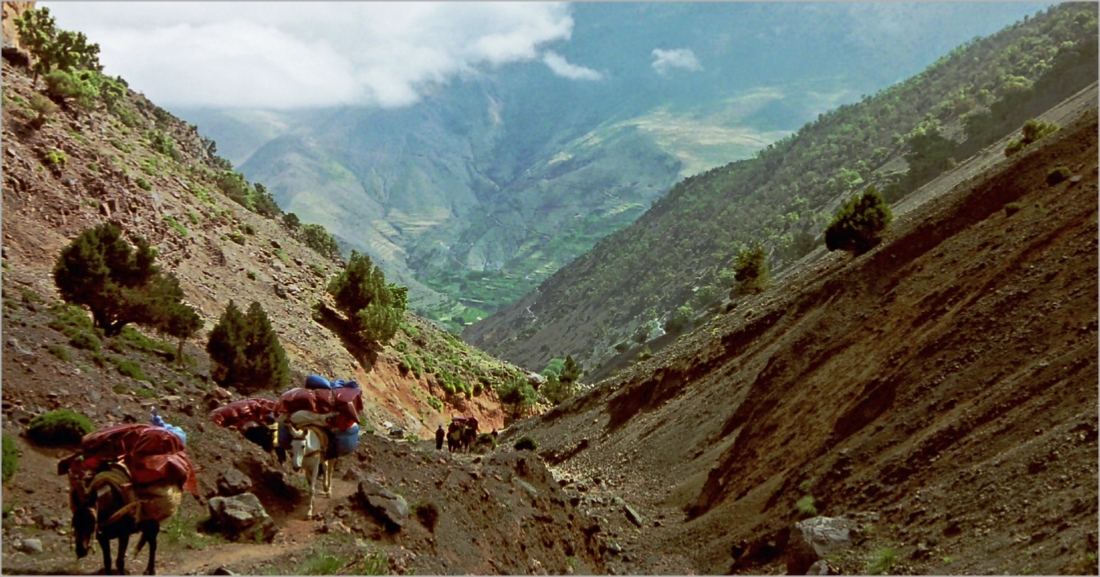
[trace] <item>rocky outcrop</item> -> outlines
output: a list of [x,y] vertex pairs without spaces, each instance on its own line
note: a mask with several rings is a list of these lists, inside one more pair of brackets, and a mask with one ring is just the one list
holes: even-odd
[[394,532],[401,530],[409,519],[409,508],[404,498],[392,492],[371,480],[365,480],[359,483],[358,495],[365,508],[386,525],[387,529]]
[[278,531],[278,527],[254,494],[250,493],[246,493],[230,497],[216,497],[209,500],[208,505],[209,511],[212,521],[229,539],[237,541],[244,539],[255,539],[265,542],[271,542]]
[[35,7],[36,2],[2,2],[2,30],[3,44],[6,46],[13,46],[21,49],[22,47],[19,41],[18,34],[13,19],[21,15],[24,11]]

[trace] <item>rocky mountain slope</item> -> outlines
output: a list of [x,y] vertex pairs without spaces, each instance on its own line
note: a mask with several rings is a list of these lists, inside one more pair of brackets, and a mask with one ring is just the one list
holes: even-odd
[[[503,426],[503,414],[491,393],[492,385],[521,372],[462,344],[429,323],[409,315],[393,344],[364,358],[355,358],[329,329],[313,320],[313,306],[326,297],[325,286],[343,265],[324,258],[294,237],[282,222],[257,215],[225,197],[214,182],[196,131],[131,91],[141,125],[130,127],[103,109],[86,113],[67,106],[38,131],[30,126],[31,77],[25,71],[4,62],[3,185],[4,294],[16,303],[24,290],[51,304],[59,298],[50,272],[61,249],[84,230],[110,219],[119,222],[127,234],[141,234],[159,250],[158,263],[179,278],[187,302],[195,308],[206,324],[186,350],[201,364],[192,371],[205,379],[205,339],[231,299],[244,308],[256,300],[263,306],[288,355],[296,384],[305,375],[316,372],[334,378],[353,378],[367,387],[369,421],[380,430],[387,423],[426,436],[439,424],[450,421],[448,411],[477,413],[491,426]],[[481,382],[489,392],[468,400],[456,396],[446,411],[429,403],[448,399],[435,371],[411,372],[402,362],[411,355],[428,360],[472,383]],[[178,161],[150,149],[148,134],[154,129],[170,134],[181,156]],[[75,379],[96,378],[97,368],[90,368]],[[15,330],[5,318],[5,331]]]
[[[977,38],[948,53],[918,75],[818,117],[791,136],[759,150],[754,158],[735,162],[684,179],[631,226],[607,237],[546,280],[528,296],[462,332],[465,339],[510,361],[529,367],[542,367],[551,357],[571,354],[590,370],[605,376],[625,348],[635,357],[644,347],[632,344],[640,330],[642,341],[662,338],[664,324],[683,306],[702,321],[712,314],[715,296],[728,292],[731,267],[739,250],[759,242],[768,250],[770,267],[778,273],[822,242],[823,229],[842,200],[874,184],[881,192],[900,185],[932,155],[942,154],[929,178],[973,153],[1096,80],[1096,6],[1064,3],[985,38]],[[996,109],[998,132],[989,136],[975,129],[977,119]],[[945,144],[948,154],[917,147],[918,137],[931,134]],[[648,343],[652,349],[679,335]]]
[[[832,571],[869,574],[874,559],[890,558],[892,574],[1096,573],[1097,564],[1097,94],[1095,85],[1051,114],[1065,120],[1063,129],[1007,159],[1003,140],[911,196],[881,245],[862,256],[814,253],[763,294],[728,302],[720,315],[656,355],[548,413],[510,428],[506,436],[533,435],[545,460],[575,478],[596,482],[632,504],[645,522],[611,567],[630,573],[661,573],[672,558],[678,572],[774,574],[788,570],[800,536],[795,521],[816,514],[849,519],[853,546],[824,556]],[[1048,177],[1059,166],[1073,176],[1061,181]]]

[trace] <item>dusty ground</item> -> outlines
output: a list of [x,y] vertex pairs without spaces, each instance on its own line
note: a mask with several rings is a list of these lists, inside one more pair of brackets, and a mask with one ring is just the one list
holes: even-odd
[[[340,460],[332,499],[318,498],[322,519],[304,520],[303,482],[237,435],[204,422],[210,406],[239,397],[210,390],[204,356],[194,342],[185,349],[197,362],[178,369],[156,354],[118,344],[110,353],[142,364],[153,388],[96,367],[89,352],[73,349],[70,363],[47,352],[68,339],[48,325],[55,294],[47,271],[67,239],[103,218],[102,210],[81,200],[115,200],[113,213],[148,232],[210,321],[231,294],[261,299],[278,327],[298,327],[286,348],[307,368],[334,375],[353,372],[367,387],[370,420],[402,418],[401,399],[416,400],[391,359],[360,375],[351,356],[309,319],[308,307],[324,283],[309,276],[310,252],[288,240],[283,249],[305,265],[276,264],[266,243],[277,237],[276,225],[240,211],[218,217],[208,212],[187,241],[160,224],[165,211],[206,210],[165,178],[157,198],[134,187],[120,171],[90,172],[91,149],[109,150],[106,118],[69,119],[31,135],[4,107],[3,430],[17,440],[22,454],[18,473],[2,490],[6,514],[0,551],[4,573],[94,573],[99,559],[73,560],[63,479],[55,474],[56,461],[68,451],[34,446],[20,436],[31,415],[63,406],[83,411],[98,425],[145,420],[151,405],[187,431],[204,499],[214,494],[218,477],[231,466],[247,473],[280,530],[273,544],[225,542],[204,525],[205,504],[187,497],[181,515],[166,526],[158,555],[161,574],[209,574],[221,568],[245,574],[321,573],[318,562],[330,558],[337,573],[377,571],[372,555],[381,551],[383,570],[401,573],[781,573],[799,498],[812,495],[819,514],[856,516],[865,527],[858,547],[828,559],[834,569],[860,574],[875,551],[888,546],[896,552],[895,573],[1097,573],[1097,127],[1095,89],[1059,112],[1063,130],[1007,160],[996,146],[907,200],[883,244],[864,256],[816,253],[762,294],[730,304],[726,313],[662,352],[540,418],[524,420],[501,435],[501,451],[482,456],[438,453],[425,442],[364,435],[358,454]],[[414,518],[399,533],[390,533],[360,507],[354,494],[359,479],[373,479],[417,504],[435,503],[441,514],[433,530]],[[222,245],[222,264],[207,242],[236,225],[237,219],[252,221],[259,231],[245,247]],[[38,168],[48,147],[67,150],[71,163],[59,173]],[[506,450],[525,433],[539,441],[538,454]],[[4,86],[25,93],[29,81],[5,67]],[[1066,166],[1075,178],[1048,186],[1046,176],[1055,166]],[[41,538],[43,553],[16,551],[16,540]],[[299,286],[300,294],[283,300],[271,290],[274,283]],[[265,284],[246,283],[245,266],[256,269]]]

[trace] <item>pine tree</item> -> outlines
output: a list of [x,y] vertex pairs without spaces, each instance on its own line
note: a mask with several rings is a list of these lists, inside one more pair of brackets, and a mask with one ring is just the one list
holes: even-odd
[[142,236],[136,236],[134,248],[122,238],[120,226],[113,223],[105,223],[82,233],[60,253],[53,270],[53,277],[62,299],[70,303],[87,306],[92,313],[95,326],[103,330],[106,337],[119,334],[124,326],[130,323],[140,324],[156,328],[167,319],[165,311],[183,311],[178,308],[183,297],[183,292],[176,278],[170,274],[163,274],[155,263],[156,252]]
[[880,241],[880,234],[889,225],[893,217],[888,205],[873,186],[868,188],[863,195],[852,197],[840,207],[825,232],[827,250],[847,250],[857,255],[868,251]]
[[251,304],[247,313],[243,315],[232,300],[209,335],[207,350],[214,364],[213,379],[221,385],[234,387],[245,394],[264,389],[283,389],[289,382],[289,367],[287,357],[261,305],[257,301]]
[[407,305],[407,288],[386,283],[384,274],[379,267],[375,266],[369,256],[352,250],[347,266],[329,285],[328,292],[333,295],[338,307],[349,319],[348,332],[354,335],[363,344],[388,342],[395,335]]
[[735,294],[745,295],[762,291],[766,284],[770,274],[767,265],[767,254],[763,245],[757,242],[754,246],[742,249],[738,252],[734,266],[734,278],[737,284],[734,289]]

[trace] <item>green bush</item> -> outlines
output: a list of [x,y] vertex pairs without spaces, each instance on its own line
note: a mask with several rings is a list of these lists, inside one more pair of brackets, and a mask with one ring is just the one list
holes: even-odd
[[148,381],[149,379],[143,372],[140,364],[133,361],[121,360],[116,365],[117,371],[121,374],[140,381]]
[[885,230],[894,217],[888,206],[876,189],[872,185],[862,195],[851,198],[840,207],[825,232],[827,250],[846,250],[858,255],[870,250],[881,240],[881,232]]
[[1054,123],[1049,123],[1034,119],[1025,122],[1022,128],[1022,134],[1020,139],[1010,141],[1006,147],[1004,152],[1006,156],[1011,156],[1031,144],[1057,131],[1060,127]]
[[1073,174],[1066,166],[1060,166],[1051,170],[1046,177],[1046,181],[1048,185],[1053,186],[1058,184],[1068,179]]
[[532,437],[528,436],[523,436],[513,444],[514,449],[518,451],[524,450],[537,451],[537,443]]
[[146,191],[152,191],[152,185],[142,177],[139,176],[134,179],[137,185],[142,189]]
[[165,222],[179,234],[184,237],[188,237],[190,232],[171,215],[165,215],[163,218]]
[[1019,202],[1011,202],[1006,204],[1004,208],[1006,217],[1009,217],[1021,210],[1022,206]]
[[435,410],[438,412],[443,412],[443,404],[441,400],[431,395],[428,400],[428,404]]
[[2,465],[2,482],[7,483],[12,477],[18,469],[18,460],[19,456],[18,449],[16,442],[7,435],[2,435]]
[[866,572],[870,575],[879,575],[890,574],[893,567],[897,560],[897,555],[895,550],[889,547],[884,547],[875,551],[868,563]]
[[70,337],[69,344],[74,347],[79,349],[88,350],[99,353],[101,345],[100,340],[92,334],[86,331],[76,331]]
[[758,242],[754,246],[741,249],[737,255],[733,270],[736,283],[734,290],[735,294],[742,295],[756,293],[763,291],[769,277],[769,270],[767,264],[767,254],[763,245]]
[[94,430],[92,422],[85,416],[67,409],[63,409],[38,415],[31,420],[28,426],[28,437],[35,443],[45,446],[67,446],[78,445],[83,437]]
[[817,516],[818,512],[815,506],[815,499],[809,495],[804,496],[796,502],[796,510],[804,517],[812,517]]
[[46,152],[44,159],[46,163],[52,166],[57,166],[63,168],[67,162],[67,155],[62,151],[52,148]]
[[691,323],[693,311],[690,306],[683,305],[677,308],[666,322],[664,326],[665,333],[677,333],[687,328]]
[[67,348],[62,345],[58,345],[54,344],[56,345],[52,345],[48,348],[48,352],[49,352],[60,360],[71,363],[73,359]]

